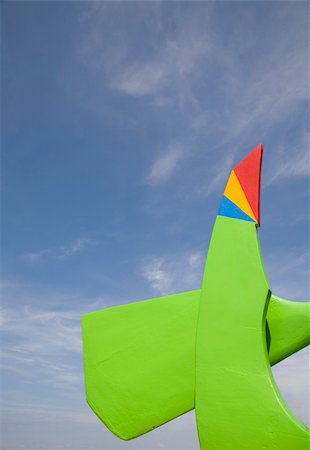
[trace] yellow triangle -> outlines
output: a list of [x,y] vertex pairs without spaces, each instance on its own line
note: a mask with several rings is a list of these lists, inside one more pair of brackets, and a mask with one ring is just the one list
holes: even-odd
[[256,222],[257,221],[249,204],[245,194],[234,171],[232,171],[225,189],[224,194],[229,199],[234,203],[245,213],[249,216]]

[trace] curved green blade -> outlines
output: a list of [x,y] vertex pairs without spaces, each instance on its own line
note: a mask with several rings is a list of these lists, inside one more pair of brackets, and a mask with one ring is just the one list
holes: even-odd
[[289,410],[284,402],[272,377],[266,343],[266,315],[270,297],[270,292],[262,262],[255,224],[241,220],[217,216],[208,255],[202,288],[197,330],[196,353],[196,384],[195,405],[200,444],[203,450],[258,449],[305,450],[309,448],[309,435],[306,428]]

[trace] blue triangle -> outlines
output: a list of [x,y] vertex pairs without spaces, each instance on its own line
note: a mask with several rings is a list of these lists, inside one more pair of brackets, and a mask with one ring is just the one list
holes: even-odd
[[225,196],[224,195],[218,212],[218,215],[223,216],[244,220],[252,222],[255,222],[251,217],[246,214],[234,203]]

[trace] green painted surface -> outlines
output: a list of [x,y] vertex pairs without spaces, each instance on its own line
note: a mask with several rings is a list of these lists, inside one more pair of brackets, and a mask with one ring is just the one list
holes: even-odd
[[310,344],[310,302],[294,302],[282,299],[272,295],[267,312],[267,319],[269,326],[271,338],[271,343],[269,353],[269,357],[271,365],[275,364]]
[[[287,408],[273,379],[267,352],[266,337],[266,315],[270,297],[269,285],[264,272],[255,224],[248,222],[222,217],[217,217],[208,254],[201,295],[197,330],[196,353],[196,370],[195,405],[200,444],[202,450],[250,450],[274,449],[283,450],[309,450],[309,435],[306,428]],[[271,343],[273,333],[271,328]]]
[[[197,290],[112,308],[84,315],[82,321],[87,400],[95,412],[115,434],[124,439],[129,439],[146,432],[194,408],[195,384],[195,354],[197,322],[201,290]],[[267,315],[271,335],[270,360],[272,364],[297,351],[309,343],[309,304],[300,302],[291,302],[272,297]]]
[[82,317],[82,323],[84,354],[84,364],[87,401],[95,412],[114,434],[124,439],[129,439],[144,433],[193,408],[195,376],[195,340],[199,297],[196,292],[183,294],[131,304],[89,314]]
[[87,401],[98,416],[117,436],[127,440],[138,436],[186,412],[195,406],[201,450],[305,450],[310,448],[308,429],[290,412],[282,398],[273,379],[270,367],[309,344],[309,304],[292,302],[272,296],[264,271],[255,224],[241,219],[244,203],[240,202],[244,193],[259,217],[260,173],[263,147],[259,145],[235,168],[241,186],[234,198],[236,202],[229,211],[220,209],[221,216],[217,217],[210,246],[201,290],[174,295],[122,306],[84,315],[82,321],[86,391]]

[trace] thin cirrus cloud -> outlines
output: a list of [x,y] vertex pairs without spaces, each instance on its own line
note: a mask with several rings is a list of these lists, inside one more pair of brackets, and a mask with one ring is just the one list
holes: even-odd
[[148,282],[156,294],[163,295],[172,294],[188,290],[198,289],[200,287],[204,260],[202,254],[199,252],[187,252],[181,255],[176,255],[153,257],[148,260],[143,261],[143,264],[140,273],[144,279]]
[[12,282],[2,282],[1,288],[2,298],[2,305],[0,309],[0,329],[2,336],[2,344],[1,367],[4,374],[16,374],[19,378],[18,386],[23,382],[33,382],[62,390],[74,390],[81,391],[83,384],[83,376],[81,356],[82,347],[80,318],[82,314],[103,308],[107,306],[106,299],[99,297],[82,297],[69,293],[57,292],[49,286],[28,285]]
[[146,183],[153,186],[159,185],[169,180],[173,174],[177,171],[181,164],[184,159],[189,156],[189,152],[180,145],[173,144],[168,147],[167,151],[159,156],[154,162],[146,178]]
[[295,179],[309,177],[310,171],[310,161],[309,152],[305,151],[309,146],[310,139],[309,132],[303,131],[305,132],[299,134],[296,140],[288,147],[286,143],[280,142],[273,150],[270,167],[267,168],[268,174],[264,187],[267,187],[275,183]]
[[[210,79],[210,69],[215,62],[219,70],[218,76],[220,83],[215,86],[215,91],[223,91],[222,104],[211,104],[210,113],[226,112],[227,116],[240,104],[239,115],[232,117],[234,123],[244,126],[259,114],[271,113],[278,117],[287,111],[281,107],[285,103],[308,97],[307,80],[303,73],[305,48],[303,44],[296,47],[302,37],[296,31],[294,24],[295,17],[291,17],[292,26],[287,28],[284,39],[275,43],[268,53],[255,55],[256,63],[250,70],[240,70],[240,55],[235,48],[242,38],[242,34],[248,31],[246,26],[233,34],[228,45],[225,41],[216,36],[212,19],[213,13],[212,8],[208,8],[207,22],[205,14],[199,18],[194,8],[188,15],[185,22],[183,16],[175,17],[175,26],[164,39],[158,39],[143,57],[134,56],[135,41],[126,29],[105,36],[106,30],[103,26],[107,18],[107,10],[104,4],[90,8],[87,20],[83,20],[82,35],[79,51],[82,63],[96,65],[97,71],[106,74],[107,80],[106,86],[130,96],[162,96],[164,91],[167,95],[188,100],[186,106],[200,107],[196,110],[200,114],[210,105],[208,101],[203,109],[205,95],[199,96],[192,91],[198,82],[197,75],[203,74]],[[159,22],[152,26],[159,32],[162,26]],[[141,21],[149,15],[146,11],[139,16]],[[188,118],[192,115],[193,109],[187,111]],[[108,58],[112,48],[114,58]],[[287,58],[283,59],[282,54],[285,49]],[[183,97],[185,92],[191,92],[190,96]],[[244,48],[250,48],[251,39]],[[274,20],[278,19],[278,14],[274,13]],[[180,107],[178,102],[175,107]]]
[[69,361],[75,355],[81,353],[80,318],[80,311],[63,311],[40,309],[30,306],[18,307],[2,307],[0,313],[0,329],[4,338],[2,349],[2,371],[16,373],[22,379],[34,380],[38,383],[47,384],[59,389],[70,389],[79,387],[82,382],[82,375],[77,369],[76,364]]
[[[111,28],[111,19],[120,20],[118,7],[113,11],[104,4],[92,4],[81,13],[81,40],[77,49],[77,55],[80,61],[94,72],[100,73],[105,76],[105,86],[128,95],[136,97],[148,96],[148,101],[156,103],[158,95],[161,100],[164,96],[183,99],[188,78],[196,69],[205,55],[210,51],[211,39],[206,39],[206,31],[202,34],[194,33],[189,20],[185,22],[178,16],[174,30],[163,36],[161,19],[156,14],[160,14],[161,6],[150,7],[140,4],[138,16],[132,15],[130,6],[126,5],[123,9],[128,7],[128,20],[125,27],[119,29]],[[144,43],[148,50],[141,55],[135,51],[139,43],[134,29],[139,22],[143,27],[147,22],[152,19],[147,32],[149,39]],[[204,20],[204,30],[206,30],[206,21]],[[157,106],[165,104],[158,101]],[[155,16],[159,20],[154,20]]]
[[[165,295],[200,288],[205,260],[205,256],[202,252],[193,251],[180,254],[163,255],[151,256],[143,260],[140,265],[139,273],[149,284],[156,294]],[[266,269],[272,290],[275,294],[292,300],[299,301],[306,300],[309,292],[309,287],[307,281],[307,274],[309,270],[309,252],[304,252],[300,254],[297,250],[288,252],[287,248],[280,251],[274,251],[263,252]],[[282,261],[281,265],[278,261]]]
[[64,259],[62,258],[70,257],[76,254],[80,253],[88,247],[98,244],[98,241],[90,239],[84,238],[80,238],[70,245],[68,246],[62,246],[55,248],[51,248],[43,249],[39,251],[35,252],[30,252],[22,255],[22,260],[31,263],[37,263],[48,257],[59,259]]
[[274,294],[293,300],[307,300],[309,296],[309,288],[308,279],[310,254],[308,250],[300,252],[298,249],[293,250],[285,248],[285,244],[280,251],[270,251],[264,255],[264,258],[266,269],[272,290]]
[[[307,52],[302,28],[296,25],[300,17],[287,8],[280,12],[273,10],[265,24],[265,35],[282,33],[282,21],[288,21],[284,35],[268,46],[268,51],[250,52],[251,46],[257,45],[251,30],[256,24],[255,15],[248,15],[244,24],[233,32],[228,42],[216,30],[216,8],[208,5],[201,16],[197,7],[187,12],[186,21],[183,14],[173,13],[174,26],[162,34],[163,26],[160,17],[161,5],[149,9],[141,5],[135,21],[130,14],[127,27],[119,28],[117,34],[107,23],[108,17],[116,17],[106,5],[90,6],[81,23],[81,40],[76,50],[81,64],[99,75],[98,88],[118,93],[138,101],[146,111],[150,107],[155,118],[167,117],[168,121],[172,112],[180,125],[175,137],[176,142],[190,142],[191,154],[213,150],[207,163],[210,171],[207,184],[202,180],[195,190],[201,194],[211,195],[221,182],[216,160],[222,168],[226,158],[224,148],[229,149],[230,156],[235,156],[243,147],[244,142],[251,142],[253,146],[265,139],[269,141],[275,127],[294,115],[309,98],[307,67],[304,56]],[[152,186],[160,185],[173,176],[185,161],[184,152],[173,148],[167,143],[165,153],[159,153],[149,169],[146,181]],[[280,140],[280,145],[270,151],[278,161],[282,156],[281,145],[286,151],[282,167],[277,167],[269,181],[287,178],[287,174],[293,170],[295,176],[304,176],[306,161],[305,140],[299,154],[298,171],[296,167],[296,152],[289,151],[287,142]],[[149,32],[154,31],[152,39],[146,40],[144,52],[137,52],[136,34],[131,30],[131,26],[143,23],[152,16]],[[204,139],[204,146],[196,143]]]
[[[162,100],[166,95],[167,99],[172,96],[180,100],[189,102],[193,100],[191,96],[184,95],[189,93],[187,84],[202,57],[206,56],[209,50],[208,41],[188,35],[187,38],[183,35],[178,34],[170,40],[166,40],[153,57],[150,58],[125,68],[125,71],[118,75],[111,84],[112,88],[131,96],[149,96],[157,106],[165,106]],[[167,100],[168,105],[171,102]]]

